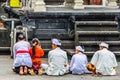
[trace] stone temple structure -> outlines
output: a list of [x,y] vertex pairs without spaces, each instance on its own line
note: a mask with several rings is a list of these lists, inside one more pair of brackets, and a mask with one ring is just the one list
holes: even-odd
[[90,55],[92,55],[97,49],[98,51],[98,45],[102,40],[110,45],[109,49],[115,53],[116,55],[120,55],[120,11],[119,6],[120,0],[21,0],[20,7],[13,7],[9,5],[9,2],[2,4],[3,8],[5,12],[5,15],[0,16],[0,21],[4,23],[6,29],[4,29],[0,30],[0,37],[1,35],[0,44],[0,49],[6,48],[11,50],[11,56],[13,56],[12,52],[12,48],[14,44],[17,40],[17,36],[19,32],[23,32],[26,36],[28,41],[32,41],[32,38],[37,37],[41,42],[42,47],[46,52],[50,50],[51,48],[51,38],[57,37],[57,38],[61,39],[63,44],[62,47],[65,50],[71,55],[74,53],[75,46],[80,45],[84,46],[85,50],[85,54]]
[[31,6],[31,8],[35,10],[35,12],[40,11],[46,11],[47,4],[48,5],[62,5],[64,7],[69,7],[75,9],[83,9],[87,7],[105,7],[118,8],[117,1],[118,0],[22,0],[22,4],[24,4],[21,6],[27,6],[27,8]]

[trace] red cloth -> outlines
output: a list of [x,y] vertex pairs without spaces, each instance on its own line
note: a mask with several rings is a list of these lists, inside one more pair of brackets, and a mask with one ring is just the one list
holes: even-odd
[[23,50],[19,50],[15,53],[20,54],[29,53],[29,51]]
[[40,62],[34,62],[32,65],[32,66],[34,70],[35,72],[35,70],[39,70],[40,68],[40,64],[41,66]]

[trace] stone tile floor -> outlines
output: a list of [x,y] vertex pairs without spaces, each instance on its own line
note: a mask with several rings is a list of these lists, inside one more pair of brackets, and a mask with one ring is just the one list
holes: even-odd
[[[120,80],[120,66],[118,66],[118,70],[117,74],[118,72],[117,76],[109,76],[95,77],[91,76],[91,74],[79,75],[75,75],[69,74],[62,76],[51,76],[43,75],[39,76],[37,75],[33,76],[27,75],[22,76],[14,73],[12,70],[13,59],[11,59],[9,55],[0,55],[0,80]],[[42,58],[43,62],[46,63],[47,62],[47,58]],[[117,63],[120,64],[120,62]]]

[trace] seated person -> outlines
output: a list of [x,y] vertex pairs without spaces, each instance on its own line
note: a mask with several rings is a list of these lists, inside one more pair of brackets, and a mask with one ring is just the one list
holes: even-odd
[[42,65],[42,60],[39,58],[42,57],[44,54],[44,52],[40,45],[40,41],[36,38],[35,37],[32,41],[32,47],[30,49],[30,55],[32,59],[32,68],[34,69],[30,69],[29,72],[31,75],[35,75],[36,74],[41,75],[42,73],[42,69],[40,67],[41,63]]
[[91,62],[87,65],[88,70],[92,71],[94,76],[109,75],[116,75],[116,67],[118,66],[115,55],[110,51],[108,49],[108,44],[107,44],[103,42],[102,41],[99,45],[99,50],[95,52],[95,53],[92,58]]
[[21,75],[29,73],[28,72],[28,68],[31,68],[32,66],[32,62],[29,52],[30,46],[29,42],[25,41],[25,36],[23,34],[19,34],[18,38],[18,42],[14,44],[13,50],[14,56],[14,64],[13,65],[15,69],[14,70],[15,72],[20,74]]
[[83,73],[87,72],[87,68],[86,68],[88,61],[87,62],[87,57],[84,53],[84,49],[80,46],[76,46],[76,50],[74,55],[72,57],[70,64],[70,70],[72,73],[73,74],[85,74]]
[[60,48],[61,44],[60,40],[59,40],[55,38],[53,39],[52,40],[52,49],[53,50],[49,51],[48,56],[48,65],[46,64],[42,64],[41,67],[46,71],[44,72],[48,75],[52,75],[54,76],[65,75],[63,74],[67,73],[68,69],[69,71],[68,60],[67,55],[65,51],[64,51]]

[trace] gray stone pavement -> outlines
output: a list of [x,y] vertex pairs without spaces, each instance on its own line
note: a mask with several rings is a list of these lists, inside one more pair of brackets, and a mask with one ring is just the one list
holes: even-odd
[[[39,76],[37,75],[33,76],[29,75],[24,75],[22,76],[14,73],[12,70],[13,59],[11,59],[9,55],[0,55],[0,80],[120,80],[120,66],[118,66],[118,70],[117,74],[118,72],[117,76],[109,76],[95,77],[91,76],[91,74],[77,75],[68,74],[63,76],[51,76],[43,75]],[[47,63],[47,58],[42,58],[43,62],[46,63]],[[120,62],[117,63],[120,64]]]

